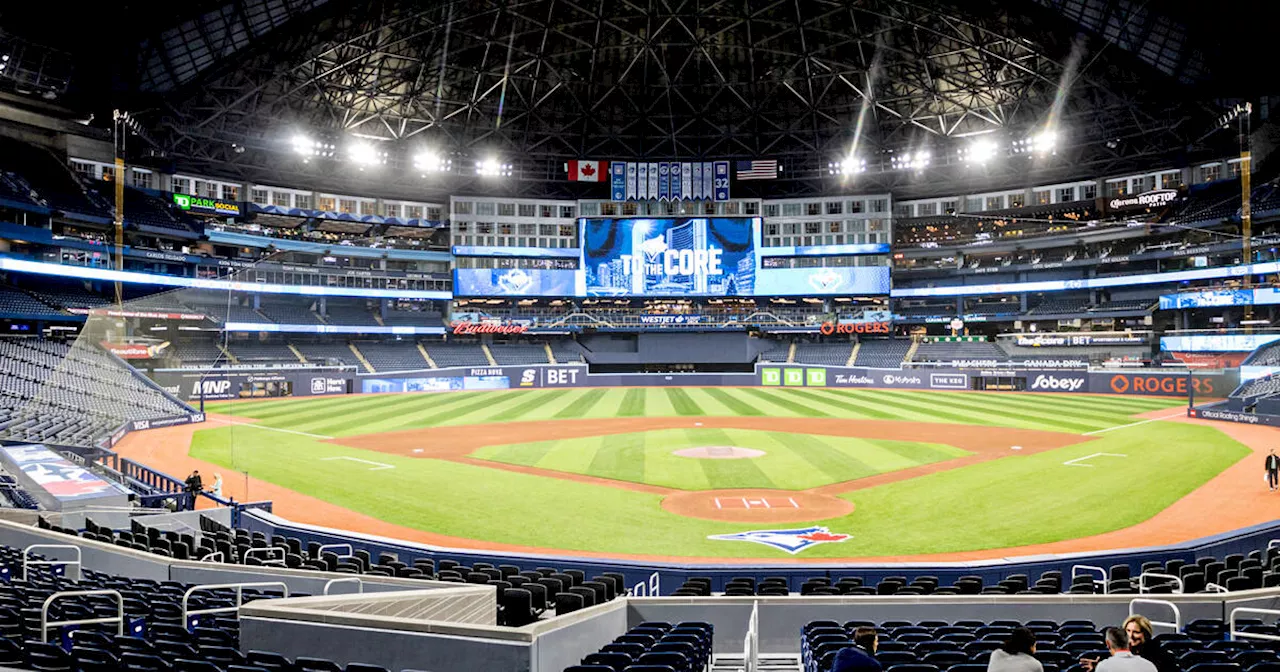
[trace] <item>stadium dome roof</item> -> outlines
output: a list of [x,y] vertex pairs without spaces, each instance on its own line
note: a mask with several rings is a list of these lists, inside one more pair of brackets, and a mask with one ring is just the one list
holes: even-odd
[[[124,99],[148,125],[169,156],[188,166],[253,177],[314,169],[281,166],[279,151],[299,131],[340,142],[352,136],[385,142],[394,155],[428,143],[465,158],[495,152],[517,162],[519,176],[530,181],[562,181],[564,159],[780,158],[786,178],[770,189],[811,192],[826,173],[827,163],[853,151],[874,164],[906,151],[930,151],[935,165],[946,165],[970,137],[987,134],[1010,142],[1031,137],[1049,124],[1060,130],[1063,144],[1047,172],[1063,177],[1150,166],[1154,162],[1216,149],[1197,144],[1223,110],[1207,93],[1218,62],[1213,42],[1177,4],[1095,0],[909,2],[902,0],[657,0],[650,2],[559,0],[232,0],[193,3],[174,21],[161,21],[136,1],[128,13],[145,17],[131,32],[136,44]],[[886,173],[867,181],[892,186],[914,178]]]

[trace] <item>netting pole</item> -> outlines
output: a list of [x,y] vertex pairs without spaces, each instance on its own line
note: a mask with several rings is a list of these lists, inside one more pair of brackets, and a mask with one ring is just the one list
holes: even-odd
[[[115,174],[114,179],[114,212],[115,270],[123,272],[124,221],[123,223],[125,169],[123,156],[124,134],[121,132],[125,117],[119,110],[114,110],[113,141]],[[123,309],[123,298],[122,285],[118,280],[114,285],[114,292],[117,308]]]

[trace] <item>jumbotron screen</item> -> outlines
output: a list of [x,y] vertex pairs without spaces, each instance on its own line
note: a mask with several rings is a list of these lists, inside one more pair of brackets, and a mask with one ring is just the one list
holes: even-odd
[[762,268],[760,249],[761,222],[759,218],[698,217],[674,218],[580,219],[580,261],[578,270],[543,268],[534,263],[515,269],[456,269],[454,291],[455,296],[521,295],[526,296],[629,297],[828,295],[867,295],[889,293],[889,270],[887,266],[850,267]]

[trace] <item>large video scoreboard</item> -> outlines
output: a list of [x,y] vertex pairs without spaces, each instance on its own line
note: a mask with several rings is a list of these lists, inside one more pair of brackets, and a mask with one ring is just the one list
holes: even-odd
[[[778,257],[760,246],[761,219],[752,217],[686,217],[676,218],[582,219],[579,223],[580,247],[576,252],[577,268],[560,268],[541,260],[567,257],[564,250],[528,251],[529,263],[501,264],[507,268],[461,268],[455,269],[454,296],[685,297],[815,295],[877,295],[889,293],[889,268],[885,264],[870,266],[824,266],[792,268],[761,264],[762,256]],[[888,252],[880,246],[831,246],[824,254],[859,254]],[[472,248],[456,248],[454,253],[481,256],[512,256],[501,248]]]

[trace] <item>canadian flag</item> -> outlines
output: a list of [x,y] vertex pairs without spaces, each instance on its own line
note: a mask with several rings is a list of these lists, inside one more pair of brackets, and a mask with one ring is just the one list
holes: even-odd
[[570,181],[600,182],[605,180],[608,172],[608,161],[582,161],[574,160],[568,162],[568,175]]

